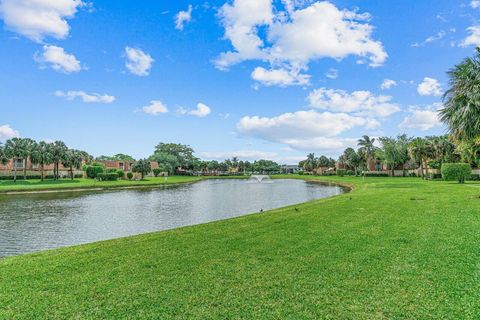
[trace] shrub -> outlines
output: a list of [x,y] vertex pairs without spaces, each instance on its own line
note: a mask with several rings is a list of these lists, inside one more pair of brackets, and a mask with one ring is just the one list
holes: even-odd
[[441,171],[443,179],[447,181],[457,181],[460,183],[464,183],[464,181],[472,175],[472,169],[470,165],[471,164],[463,163],[444,163],[442,166]]
[[125,172],[123,170],[119,169],[118,168],[116,172],[117,174],[119,179],[123,179],[125,176]]
[[155,168],[154,170],[153,168],[153,173],[155,177],[158,177],[162,172],[163,171],[159,168]]
[[117,173],[117,169],[115,168],[108,168],[106,171],[106,173]]
[[480,174],[472,174],[468,180],[473,181],[480,181]]
[[304,171],[299,171],[298,174],[300,175],[304,175]]
[[104,169],[103,166],[91,165],[86,165],[84,168],[85,171],[87,175],[87,177],[92,179],[96,178],[98,174],[100,174],[104,173]]
[[109,173],[101,173],[97,174],[97,179],[101,181],[114,181],[118,180],[118,174],[115,172],[111,172]]
[[389,174],[386,172],[375,172],[371,171],[373,172],[364,172],[364,176],[367,177],[389,177]]
[[342,177],[345,175],[346,171],[345,169],[337,169],[336,171],[336,175]]
[[348,170],[346,173],[346,175],[350,176],[354,176],[355,174],[356,173],[352,170]]
[[127,175],[127,177],[130,181],[133,177],[133,173],[132,172],[128,172]]

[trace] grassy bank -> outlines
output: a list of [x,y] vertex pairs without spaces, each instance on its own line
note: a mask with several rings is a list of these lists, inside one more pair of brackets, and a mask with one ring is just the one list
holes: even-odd
[[473,319],[480,317],[480,184],[469,183],[464,185],[437,181],[426,182],[415,178],[367,178],[364,182],[358,178],[334,178],[329,179],[355,185],[352,193],[283,209],[202,225],[0,260],[0,318],[33,319],[45,318],[112,319],[127,318],[150,319],[238,319],[383,319],[424,318]]
[[0,193],[24,191],[37,191],[62,190],[98,188],[110,188],[144,186],[151,186],[183,183],[192,182],[200,180],[200,177],[182,176],[171,176],[166,180],[162,177],[148,177],[143,180],[139,181],[120,180],[116,181],[97,181],[93,179],[76,179],[72,180],[68,179],[54,180],[17,180],[16,183],[10,180],[4,181],[0,181]]

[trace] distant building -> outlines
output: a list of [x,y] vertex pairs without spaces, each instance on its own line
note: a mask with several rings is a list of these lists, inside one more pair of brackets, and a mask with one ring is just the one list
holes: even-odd
[[300,167],[297,165],[282,165],[281,167],[281,171],[284,173],[291,174],[299,173],[297,172],[301,171]]

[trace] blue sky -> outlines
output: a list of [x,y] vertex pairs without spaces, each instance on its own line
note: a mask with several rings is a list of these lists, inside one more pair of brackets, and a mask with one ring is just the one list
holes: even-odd
[[85,150],[95,155],[125,153],[138,157],[149,156],[158,142],[178,142],[191,145],[202,159],[223,159],[234,155],[244,159],[268,158],[284,163],[296,163],[308,152],[336,157],[364,133],[373,136],[392,136],[402,133],[421,136],[445,133],[445,129],[436,117],[443,91],[447,86],[446,71],[467,56],[472,55],[480,40],[480,3],[476,1],[406,1],[294,1],[282,0],[188,1],[0,0],[1,29],[0,34],[0,141],[13,136],[31,137],[40,140],[63,140],[71,147]]

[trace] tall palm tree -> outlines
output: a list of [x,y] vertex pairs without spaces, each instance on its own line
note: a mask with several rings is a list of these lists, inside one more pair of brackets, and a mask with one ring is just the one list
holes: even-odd
[[362,139],[358,139],[357,144],[360,148],[359,147],[359,152],[364,155],[367,167],[367,170],[369,170],[369,164],[374,157],[377,149],[374,145],[375,141],[375,138],[371,138],[367,135],[363,135]]
[[76,169],[80,169],[82,164],[83,158],[82,152],[78,150],[72,149],[68,149],[67,151],[66,149],[64,156],[62,160],[62,165],[69,168],[70,176],[71,180],[75,179],[74,178],[74,174],[73,172],[74,168]]
[[14,177],[14,182],[18,181],[17,180],[17,161],[19,160],[23,160],[26,156],[25,144],[21,138],[14,137],[6,141],[4,148],[5,153],[8,158],[12,159],[13,163]]
[[23,168],[24,180],[28,179],[27,178],[27,167],[28,159],[31,158],[32,151],[34,148],[36,144],[37,143],[33,140],[29,138],[21,138],[23,146],[24,154],[23,162],[24,162]]
[[448,72],[450,88],[446,92],[444,96],[444,107],[439,111],[440,119],[448,125],[450,131],[456,139],[463,140],[472,140],[480,136],[480,48],[477,48],[476,54],[472,57],[467,58]]
[[44,169],[45,165],[48,165],[52,163],[52,158],[50,145],[47,143],[43,141],[42,141],[37,144],[36,144],[32,150],[31,155],[31,159],[32,163],[40,166],[41,174],[41,179],[43,182],[44,178]]
[[68,149],[64,142],[60,141],[56,141],[54,142],[49,144],[52,160],[51,158],[53,165],[54,163],[54,178],[56,181],[59,177],[59,164],[64,160],[66,152]]

